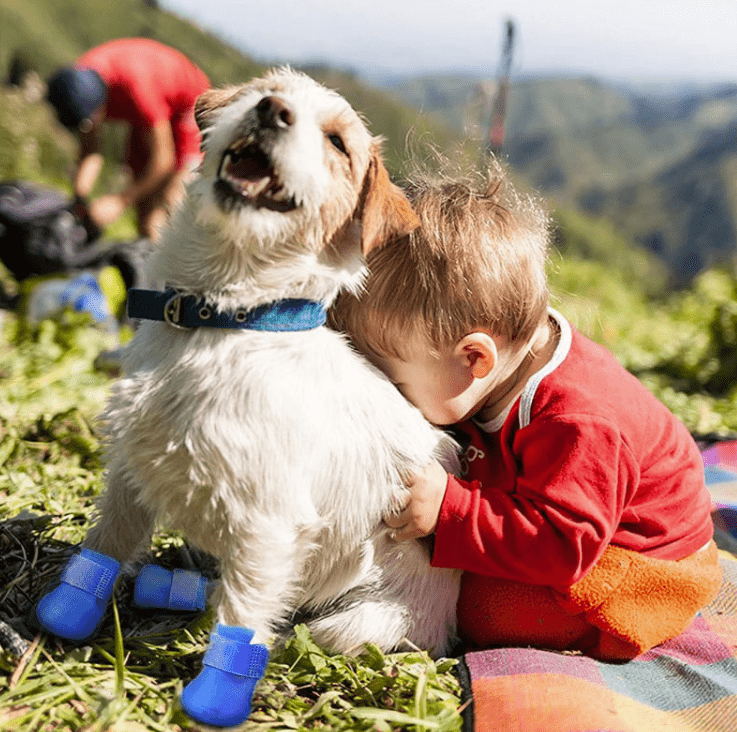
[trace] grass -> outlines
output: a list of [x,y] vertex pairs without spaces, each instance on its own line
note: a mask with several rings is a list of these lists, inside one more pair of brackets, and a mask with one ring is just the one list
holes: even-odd
[[[0,337],[0,562],[0,730],[39,732],[72,730],[129,732],[200,729],[177,706],[182,687],[198,673],[212,622],[211,616],[137,611],[131,607],[132,581],[119,579],[112,606],[97,638],[78,647],[33,631],[28,613],[56,576],[89,527],[95,498],[102,488],[102,460],[95,419],[107,395],[109,379],[91,368],[95,356],[110,340],[81,315],[69,313],[31,328],[7,312]],[[252,715],[243,730],[414,730],[458,731],[461,727],[461,691],[450,658],[436,662],[420,651],[387,655],[371,646],[359,659],[327,654],[313,643],[305,626],[297,626],[293,639],[272,660],[254,698]],[[166,567],[196,567],[211,577],[216,574],[213,561],[188,546],[175,534],[158,535],[151,550],[153,560]]]
[[[4,314],[0,345],[0,617],[0,730],[35,732],[65,730],[198,730],[177,706],[182,687],[198,673],[211,625],[210,616],[136,612],[131,606],[131,580],[119,580],[112,607],[95,641],[78,648],[34,632],[28,618],[31,609],[86,533],[103,481],[101,446],[95,420],[107,396],[110,380],[91,366],[97,352],[110,345],[109,336],[93,326],[85,315],[67,313],[32,328],[14,314]],[[737,333],[737,284],[727,273],[709,272],[691,289],[654,302],[629,274],[619,275],[609,267],[573,256],[557,256],[550,271],[555,303],[579,328],[607,346],[697,433],[737,431],[737,395],[734,356]],[[359,658],[329,655],[313,643],[305,627],[297,626],[295,636],[281,653],[273,655],[264,681],[259,685],[245,730],[460,730],[463,699],[451,659],[434,662],[421,652],[385,655],[372,646]],[[195,567],[212,577],[216,571],[213,561],[190,547],[177,535],[161,534],[151,547],[152,560],[166,567]],[[709,388],[722,373],[724,388]]]

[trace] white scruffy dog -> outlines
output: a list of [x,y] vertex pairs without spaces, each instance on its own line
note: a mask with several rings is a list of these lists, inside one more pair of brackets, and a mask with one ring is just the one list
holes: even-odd
[[[156,521],[163,521],[219,560],[221,579],[213,597],[218,622],[255,629],[254,642],[268,643],[299,609],[319,643],[339,652],[356,652],[367,641],[388,650],[402,647],[404,639],[437,655],[447,652],[454,633],[459,572],[430,568],[427,546],[418,542],[394,543],[381,519],[404,501],[402,477],[437,456],[450,468],[456,445],[422,418],[379,372],[349,348],[343,336],[325,327],[289,332],[177,326],[177,296],[167,306],[166,322],[143,320],[125,355],[123,375],[115,385],[103,416],[109,439],[106,491],[99,502],[99,516],[84,545],[125,563],[146,547]],[[180,294],[202,298],[201,318],[220,313],[243,319],[253,308],[296,297],[327,308],[341,288],[359,286],[363,273],[363,252],[413,228],[417,223],[401,191],[389,182],[376,141],[344,98],[295,70],[278,69],[246,85],[208,92],[198,100],[195,115],[203,134],[204,161],[183,203],[165,232],[151,265],[152,280]]]

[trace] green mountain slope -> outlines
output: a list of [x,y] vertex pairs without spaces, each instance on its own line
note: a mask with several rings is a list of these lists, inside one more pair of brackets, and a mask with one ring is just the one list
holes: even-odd
[[710,136],[691,154],[674,164],[649,176],[622,185],[612,190],[593,188],[579,196],[579,202],[589,213],[608,218],[622,231],[672,264],[680,282],[688,282],[698,273],[717,263],[728,263],[734,261],[737,238],[737,127],[732,127],[719,134]]
[[0,22],[3,28],[0,64],[6,69],[13,52],[21,48],[36,65],[41,75],[45,76],[59,66],[70,62],[81,53],[93,46],[116,37],[129,36],[149,36],[179,49],[205,70],[213,83],[218,84],[246,79],[260,71],[263,67],[248,57],[222,42],[218,38],[170,12],[152,7],[143,0],[118,0],[114,3],[100,3],[96,0],[0,0]]
[[[509,96],[504,157],[531,185],[560,203],[608,218],[617,228],[658,254],[672,269],[679,284],[687,281],[712,263],[729,261],[736,251],[734,202],[737,190],[736,139],[737,121],[737,86],[723,85],[684,90],[618,86],[589,78],[534,78],[513,81]],[[384,81],[396,95],[424,109],[428,117],[445,119],[480,139],[485,135],[489,111],[479,104],[479,94],[483,86],[478,78],[451,76]],[[493,93],[494,84],[486,84],[487,92]]]

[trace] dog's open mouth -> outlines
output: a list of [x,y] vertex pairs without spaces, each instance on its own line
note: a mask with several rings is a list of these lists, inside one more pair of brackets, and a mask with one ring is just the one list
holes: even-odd
[[239,143],[226,150],[221,161],[218,177],[218,185],[221,191],[231,199],[259,208],[264,208],[280,212],[287,212],[297,208],[297,204],[293,196],[289,195],[282,183],[279,179],[267,154],[256,143]]

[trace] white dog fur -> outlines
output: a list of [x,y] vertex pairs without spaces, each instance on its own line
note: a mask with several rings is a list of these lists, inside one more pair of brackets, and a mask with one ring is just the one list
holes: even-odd
[[[123,375],[114,386],[103,419],[108,435],[107,487],[99,503],[99,515],[84,544],[126,563],[145,549],[156,522],[161,520],[220,561],[220,582],[212,598],[218,622],[254,628],[256,642],[269,643],[300,609],[318,642],[335,651],[356,652],[368,640],[387,650],[401,648],[406,640],[437,655],[448,652],[454,634],[459,572],[430,568],[428,548],[420,542],[393,543],[381,518],[403,501],[402,476],[438,456],[450,468],[455,460],[455,444],[423,419],[384,377],[348,346],[343,336],[325,327],[292,333],[206,328],[179,330],[164,322],[142,321],[124,356]],[[305,298],[329,305],[342,287],[358,288],[364,273],[362,252],[417,225],[408,203],[389,179],[379,155],[377,142],[345,99],[299,72],[280,68],[243,86],[207,92],[197,101],[196,118],[203,133],[204,158],[200,171],[163,236],[151,266],[152,279],[187,294],[196,294],[221,311],[253,307],[285,298]]]

